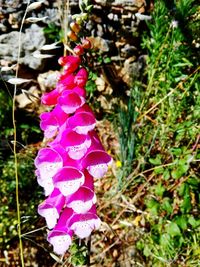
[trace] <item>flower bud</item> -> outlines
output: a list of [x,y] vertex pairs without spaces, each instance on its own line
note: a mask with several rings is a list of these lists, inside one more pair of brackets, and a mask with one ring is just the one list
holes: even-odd
[[90,49],[91,47],[91,41],[90,43],[89,39],[85,38],[82,42],[82,47],[85,49]]
[[75,32],[71,31],[69,31],[67,35],[72,41],[77,41],[78,39],[78,38]]
[[84,47],[83,49],[82,45],[77,45],[74,49],[75,54],[79,56],[83,54],[84,52]]
[[71,30],[76,33],[79,33],[81,29],[79,25],[75,22],[71,22],[70,25]]

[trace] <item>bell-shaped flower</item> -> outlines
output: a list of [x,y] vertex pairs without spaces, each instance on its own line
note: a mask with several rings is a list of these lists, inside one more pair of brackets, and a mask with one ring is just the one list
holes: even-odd
[[81,214],[88,212],[91,208],[96,202],[96,197],[93,191],[87,187],[81,186],[76,192],[67,197],[66,202],[67,207],[72,208],[74,212],[75,212],[78,214],[83,213]]
[[81,68],[76,75],[74,79],[74,83],[78,86],[80,87],[84,87],[85,86],[88,79],[88,73],[86,69],[85,68]]
[[65,148],[68,153],[69,157],[73,159],[78,160],[82,158],[86,153],[91,144],[91,140],[89,136],[90,135],[87,135],[79,134],[73,131],[65,130],[67,131],[63,131],[62,136],[60,140],[60,144]]
[[86,89],[81,87],[75,86],[77,87],[75,87],[71,90],[76,93],[81,97],[86,98]]
[[41,103],[45,105],[52,106],[50,105],[55,105],[57,104],[57,100],[60,95],[59,91],[56,89],[53,90],[47,93],[44,93],[41,98]]
[[63,74],[62,75],[61,74],[58,82],[56,86],[56,88],[60,94],[65,90],[69,90],[74,88],[72,87],[75,87],[74,80],[74,75],[72,74],[67,75]]
[[63,111],[59,105],[56,105],[56,106],[53,110],[49,112],[45,112],[40,115],[41,123],[40,121],[40,126],[41,128],[44,132],[44,136],[47,138],[51,138],[55,136],[58,131],[59,127],[63,125],[67,119],[68,115]]
[[38,175],[38,182],[45,190],[45,195],[49,195],[53,190],[54,189],[53,184],[52,177],[56,174],[59,169],[63,167],[63,160],[61,156],[58,152],[51,148],[43,148],[39,151],[34,163],[37,169],[36,172],[37,177]]
[[84,171],[85,181],[83,185],[83,186],[88,188],[93,191],[94,191],[94,179],[89,173],[86,169]]
[[94,177],[96,178],[100,178],[104,176],[108,169],[108,166],[112,161],[111,157],[104,151],[102,150],[95,150],[86,154],[84,158],[82,160],[82,167],[87,169],[90,174]]
[[47,225],[48,228],[51,229],[55,226],[59,217],[61,211],[65,204],[65,198],[58,189],[54,189],[54,190],[48,198],[38,206],[38,213],[45,218]]
[[52,231],[49,232],[47,240],[53,245],[54,252],[59,255],[63,255],[68,249],[72,242],[73,230],[69,229],[68,224],[68,222],[71,217],[73,213],[73,210],[66,208],[65,208],[60,217],[57,224]]
[[59,189],[61,193],[65,196],[67,196],[76,192],[84,183],[85,179],[84,175],[81,171],[74,167],[69,166],[65,166],[57,172],[53,179],[54,186]]
[[78,109],[77,108],[76,113],[83,112],[88,112],[94,115],[94,113],[91,108],[90,108],[88,104],[85,103],[85,104]]
[[83,214],[78,214],[74,213],[69,220],[68,225],[69,228],[74,231],[75,234],[80,238],[84,238],[89,237],[92,231],[99,228],[101,223],[100,219],[99,218],[96,213],[96,209],[94,204],[91,209],[87,212]]
[[64,74],[66,74],[73,73],[79,66],[81,62],[80,58],[77,56],[73,56],[69,55],[69,56],[60,57],[58,61],[58,63],[62,66],[64,66]]
[[64,91],[60,97],[58,98],[58,102],[61,107],[61,108],[66,114],[70,114],[73,113],[80,107],[85,103],[85,99],[77,94],[75,91],[70,90],[68,91]]
[[74,131],[80,134],[87,134],[87,133],[95,128],[96,122],[94,115],[88,112],[81,112],[77,113],[73,116],[68,119],[67,122],[69,127]]

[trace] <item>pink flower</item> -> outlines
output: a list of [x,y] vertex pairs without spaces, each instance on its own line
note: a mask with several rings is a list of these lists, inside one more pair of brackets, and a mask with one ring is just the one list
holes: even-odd
[[74,131],[68,129],[64,131],[63,131],[60,143],[66,150],[67,151],[70,158],[77,160],[81,159],[86,153],[91,144],[91,140],[89,136],[90,135],[87,135],[79,134]]
[[81,45],[77,45],[74,49],[75,54],[80,55],[82,55],[84,53],[84,49]]
[[79,134],[87,134],[87,133],[95,128],[96,122],[94,115],[88,112],[78,112],[80,113],[76,113],[73,117],[70,117],[67,121],[68,126],[74,131]]
[[63,56],[65,57],[60,57],[58,61],[58,63],[62,66],[64,66],[64,73],[66,74],[73,73],[79,66],[81,62],[80,58],[77,56]]
[[87,187],[81,186],[76,192],[72,194],[67,197],[66,202],[67,207],[72,208],[74,212],[75,212],[78,214],[83,214],[89,211],[93,205],[94,204],[96,203],[96,197],[93,191]]
[[52,231],[50,231],[47,238],[49,242],[53,245],[54,251],[56,253],[59,255],[63,255],[68,249],[72,242],[73,230],[71,230],[68,226],[68,222],[71,217],[73,213],[73,210],[66,208],[65,208],[60,217],[57,224]]
[[60,192],[58,189],[54,189],[54,190],[51,194],[44,202],[39,205],[38,209],[38,213],[45,218],[48,228],[52,229],[56,224],[59,217],[61,211],[64,206],[65,202],[65,198]]
[[56,88],[58,91],[60,95],[64,90],[70,90],[74,88],[75,86],[74,79],[74,75],[72,74],[63,74],[59,76],[61,77],[60,78],[57,84]]
[[48,93],[44,93],[41,98],[41,100],[42,104],[52,106],[50,105],[55,105],[57,104],[57,100],[59,96],[60,95],[58,90],[56,89],[52,90],[52,91]]
[[80,87],[84,87],[86,84],[88,77],[88,73],[86,69],[85,68],[81,68],[76,75],[74,79],[74,83],[78,86]]
[[63,160],[60,154],[53,149],[51,148],[44,148],[40,150],[39,151],[34,163],[37,169],[36,174],[38,177],[38,182],[45,190],[45,195],[47,195],[51,194],[54,188],[52,178],[63,165]]
[[[79,56],[66,56],[60,58],[59,62],[63,67],[63,72],[60,76],[55,89],[48,93],[42,95],[42,104],[51,106],[55,106],[51,111],[42,113],[40,116],[41,121],[40,126],[43,131],[46,138],[50,138],[47,143],[47,147],[40,149],[35,160],[36,171],[35,171],[39,185],[43,186],[47,198],[38,206],[38,213],[45,218],[48,228],[52,229],[48,235],[48,240],[53,246],[54,252],[62,256],[71,244],[74,232],[80,238],[88,237],[94,229],[98,229],[100,225],[100,220],[97,215],[95,206],[96,198],[94,191],[94,181],[93,177],[100,178],[105,174],[111,161],[111,157],[105,152],[100,140],[95,130],[96,121],[95,116],[92,110],[86,103],[86,91],[85,87],[88,77],[88,73],[86,69],[82,67],[80,69],[81,60]],[[78,55],[80,55],[91,45],[87,39],[87,42],[74,48]]]
[[44,135],[46,138],[50,138],[54,137],[57,132],[62,125],[63,124],[66,122],[68,115],[64,112],[63,111],[59,105],[56,105],[56,106],[53,110],[49,112],[45,112],[40,115],[41,122],[40,125],[41,129],[44,130]]
[[81,171],[74,167],[69,166],[65,166],[57,172],[53,179],[54,186],[59,189],[61,193],[65,196],[67,196],[76,192],[83,184],[85,180],[84,174]]
[[64,91],[60,97],[58,98],[58,102],[60,105],[62,110],[67,114],[73,113],[80,107],[85,103],[85,99],[77,94],[75,91],[69,90],[71,91]]
[[98,229],[100,226],[101,222],[99,218],[96,213],[96,209],[95,206],[91,206],[93,207],[87,212],[83,214],[78,214],[74,213],[70,218],[68,223],[68,227],[72,230],[73,230],[76,235],[80,238],[85,238],[89,236],[93,230]]
[[83,170],[85,167],[91,175],[96,178],[101,178],[104,176],[108,169],[108,165],[110,164],[112,160],[110,156],[104,151],[100,150],[95,150],[86,154],[86,155],[82,160],[82,166]]

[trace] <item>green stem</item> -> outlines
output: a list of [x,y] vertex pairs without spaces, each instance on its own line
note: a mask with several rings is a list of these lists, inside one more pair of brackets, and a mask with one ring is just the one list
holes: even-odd
[[[18,162],[16,149],[17,141],[17,128],[15,118],[15,103],[16,99],[17,85],[15,85],[14,88],[13,98],[12,111],[13,132],[13,136],[14,140],[13,144],[14,164],[15,173],[16,191],[16,201],[17,215],[18,227],[17,231],[18,231],[19,245],[20,253],[21,265],[22,267],[26,266],[24,264],[23,245],[21,235],[21,221],[20,212],[19,193],[19,186],[18,167]],[[28,1],[26,10],[25,11],[20,28],[19,34],[18,45],[18,54],[17,61],[16,74],[15,76],[17,79],[18,75],[19,67],[19,63],[21,51],[21,35],[23,26],[27,12],[28,4],[29,6],[30,1]]]

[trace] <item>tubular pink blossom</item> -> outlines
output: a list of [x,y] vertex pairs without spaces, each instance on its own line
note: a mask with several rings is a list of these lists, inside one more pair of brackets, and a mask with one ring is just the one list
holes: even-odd
[[76,192],[72,194],[67,197],[66,202],[67,207],[72,208],[75,213],[79,214],[83,214],[89,211],[93,205],[94,204],[96,203],[96,197],[93,191],[87,187],[81,186]]
[[69,90],[74,88],[75,86],[74,79],[74,75],[72,74],[67,75],[63,74],[60,77],[60,78],[56,86],[57,91],[58,89],[59,94],[60,94],[65,90]]
[[42,104],[52,106],[50,105],[55,105],[57,104],[57,100],[60,94],[58,90],[56,89],[52,90],[51,92],[45,93],[42,95],[41,100]]
[[89,236],[93,230],[98,229],[100,226],[101,222],[99,218],[96,213],[96,209],[95,206],[92,206],[92,207],[87,213],[83,214],[78,214],[74,213],[69,220],[69,221],[68,225],[71,230],[73,230],[76,235],[80,238],[85,238]]
[[58,63],[62,66],[64,66],[64,72],[65,74],[72,73],[78,68],[81,62],[80,58],[77,56],[63,56],[65,57],[60,57],[58,61]]
[[82,186],[85,180],[84,174],[79,170],[74,167],[68,167],[66,166],[59,170],[55,176],[53,178],[53,182],[55,187],[59,189],[64,196],[67,196],[74,193],[75,192]]
[[53,183],[52,178],[63,165],[63,160],[59,153],[54,150],[50,148],[44,148],[39,151],[37,156],[35,160],[35,165],[37,169],[36,174],[38,177],[38,182],[45,190],[45,195],[49,195],[53,190]]
[[59,255],[63,255],[68,249],[72,242],[73,230],[71,230],[68,226],[68,222],[71,217],[73,213],[73,210],[66,208],[65,208],[57,224],[52,231],[49,232],[47,240],[53,245],[54,252]]
[[56,224],[59,217],[61,211],[64,206],[65,202],[65,198],[58,189],[54,189],[54,190],[51,194],[44,202],[40,204],[38,208],[38,212],[41,216],[45,217],[46,222],[49,229],[52,229]]
[[96,178],[100,178],[104,176],[108,169],[108,165],[110,164],[112,160],[110,156],[104,151],[100,150],[95,150],[90,152],[83,158],[82,163],[82,167],[87,169],[90,174],[94,177]]
[[80,112],[71,117],[67,120],[67,122],[68,126],[74,131],[78,133],[79,134],[87,134],[87,133],[95,128],[96,122],[95,118],[92,113],[86,112]]
[[72,131],[67,130],[62,133],[62,137],[61,138],[60,143],[66,150],[67,151],[70,158],[77,160],[81,159],[87,152],[87,150],[90,146],[91,144],[91,140],[89,136],[90,135],[87,135],[79,134],[73,131]]
[[85,68],[81,68],[76,75],[74,79],[74,83],[78,86],[80,87],[84,87],[86,84],[88,77],[88,73],[86,69]]
[[44,131],[44,135],[46,138],[50,138],[54,137],[57,132],[62,125],[63,124],[65,123],[68,117],[68,115],[64,112],[63,111],[59,105],[56,105],[56,106],[53,110],[49,112],[45,112],[40,115],[41,123],[40,121],[40,126],[43,131]]
[[60,105],[62,110],[67,114],[73,113],[80,107],[85,103],[85,99],[77,94],[75,91],[71,91],[71,90],[69,91],[64,91],[60,97],[58,98],[58,102]]

